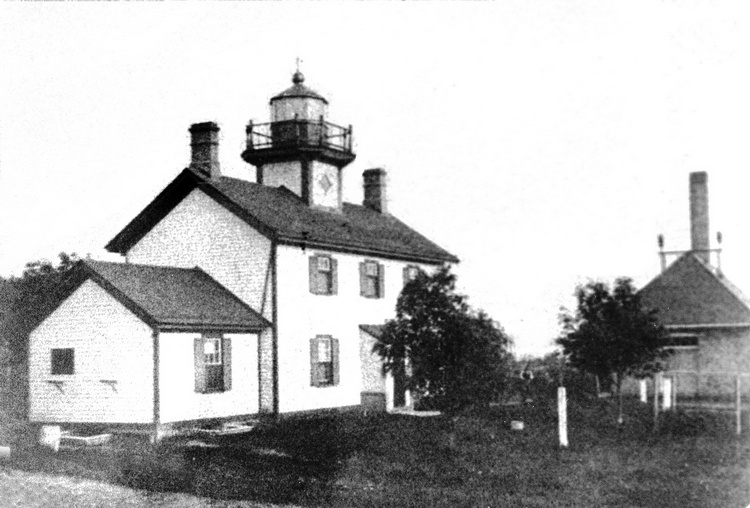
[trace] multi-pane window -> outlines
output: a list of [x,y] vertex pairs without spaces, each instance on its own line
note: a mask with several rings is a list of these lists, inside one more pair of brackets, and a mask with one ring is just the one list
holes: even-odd
[[206,393],[226,391],[231,388],[231,342],[229,338],[217,337],[212,337],[195,338],[194,356],[195,380],[195,391],[199,393]]
[[404,267],[404,285],[411,281],[416,279],[420,272],[420,268],[418,266],[411,265]]
[[317,348],[318,359],[317,363],[319,384],[333,384],[333,372],[332,351],[331,338],[323,338],[318,341]]
[[338,340],[326,335],[319,335],[310,341],[311,369],[311,382],[312,386],[332,386],[338,384]]
[[206,391],[212,392],[224,390],[221,338],[208,338],[204,340],[204,364],[206,380]]
[[360,264],[360,294],[365,297],[372,298],[382,298],[384,291],[384,267],[380,264],[374,261],[366,261]]
[[337,263],[335,259],[329,256],[321,255],[315,255],[310,257],[309,266],[310,271],[309,275],[310,279],[309,284],[311,293],[316,294],[331,295],[337,293]]
[[58,348],[51,350],[51,375],[74,375],[74,348]]

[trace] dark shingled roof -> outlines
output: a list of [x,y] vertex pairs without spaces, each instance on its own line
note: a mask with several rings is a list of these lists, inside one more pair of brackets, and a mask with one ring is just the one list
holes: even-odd
[[74,288],[87,279],[91,279],[101,286],[125,306],[151,326],[162,331],[210,331],[241,332],[260,331],[269,326],[269,322],[206,273],[198,268],[191,269],[105,262],[85,260],[80,263],[74,276],[77,280]]
[[680,257],[663,272],[646,285],[639,293],[645,307],[659,310],[657,316],[663,325],[682,326],[750,325],[750,303],[741,292],[722,275],[716,272],[708,265],[693,254],[688,252]]
[[458,259],[391,215],[384,214],[360,205],[345,203],[341,214],[308,206],[294,193],[283,187],[271,187],[229,177],[209,179],[190,169],[186,169],[105,247],[110,251],[124,254],[191,191],[197,186],[221,204],[267,236],[283,244],[306,246],[435,264],[446,262],[458,262]]

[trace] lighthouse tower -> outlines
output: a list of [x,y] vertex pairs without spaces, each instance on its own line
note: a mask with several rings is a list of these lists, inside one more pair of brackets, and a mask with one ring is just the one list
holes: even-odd
[[356,158],[352,150],[352,127],[344,127],[328,122],[326,117],[328,102],[325,98],[304,84],[305,78],[299,70],[292,77],[293,85],[270,99],[270,122],[257,124],[251,121],[246,128],[246,148],[242,155],[243,159],[256,167],[257,182],[269,186],[284,186],[299,196],[310,206],[337,211],[342,209],[342,169]]

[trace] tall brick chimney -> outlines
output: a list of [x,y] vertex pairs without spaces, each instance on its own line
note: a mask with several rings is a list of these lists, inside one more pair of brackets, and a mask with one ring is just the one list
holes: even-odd
[[221,176],[221,172],[218,155],[219,143],[219,128],[217,124],[213,122],[205,122],[191,125],[189,129],[191,136],[191,160],[190,167],[201,172],[211,178],[217,178]]
[[363,205],[384,214],[388,213],[387,212],[386,178],[387,174],[385,170],[381,168],[374,168],[363,171],[364,187],[364,198]]
[[699,257],[707,263],[710,261],[710,254],[708,251],[710,247],[709,234],[707,172],[694,172],[690,174],[690,215],[691,237],[691,249]]

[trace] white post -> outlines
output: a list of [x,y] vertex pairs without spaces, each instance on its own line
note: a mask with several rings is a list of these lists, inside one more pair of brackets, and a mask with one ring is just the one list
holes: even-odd
[[663,398],[662,397],[663,404],[662,409],[667,410],[671,409],[672,405],[672,382],[670,377],[664,377],[662,382]]
[[394,381],[392,373],[388,372],[385,376],[385,389],[386,407],[386,411],[391,412],[394,408]]
[[654,419],[653,426],[655,432],[658,428],[659,404],[659,396],[661,380],[661,372],[654,374],[654,378],[653,382],[654,384],[653,397]]
[[567,406],[566,391],[565,387],[558,387],[558,410],[559,432],[560,447],[568,447],[567,418]]
[[640,380],[640,401],[643,403],[647,403],[647,382],[645,379],[641,379],[643,380]]

